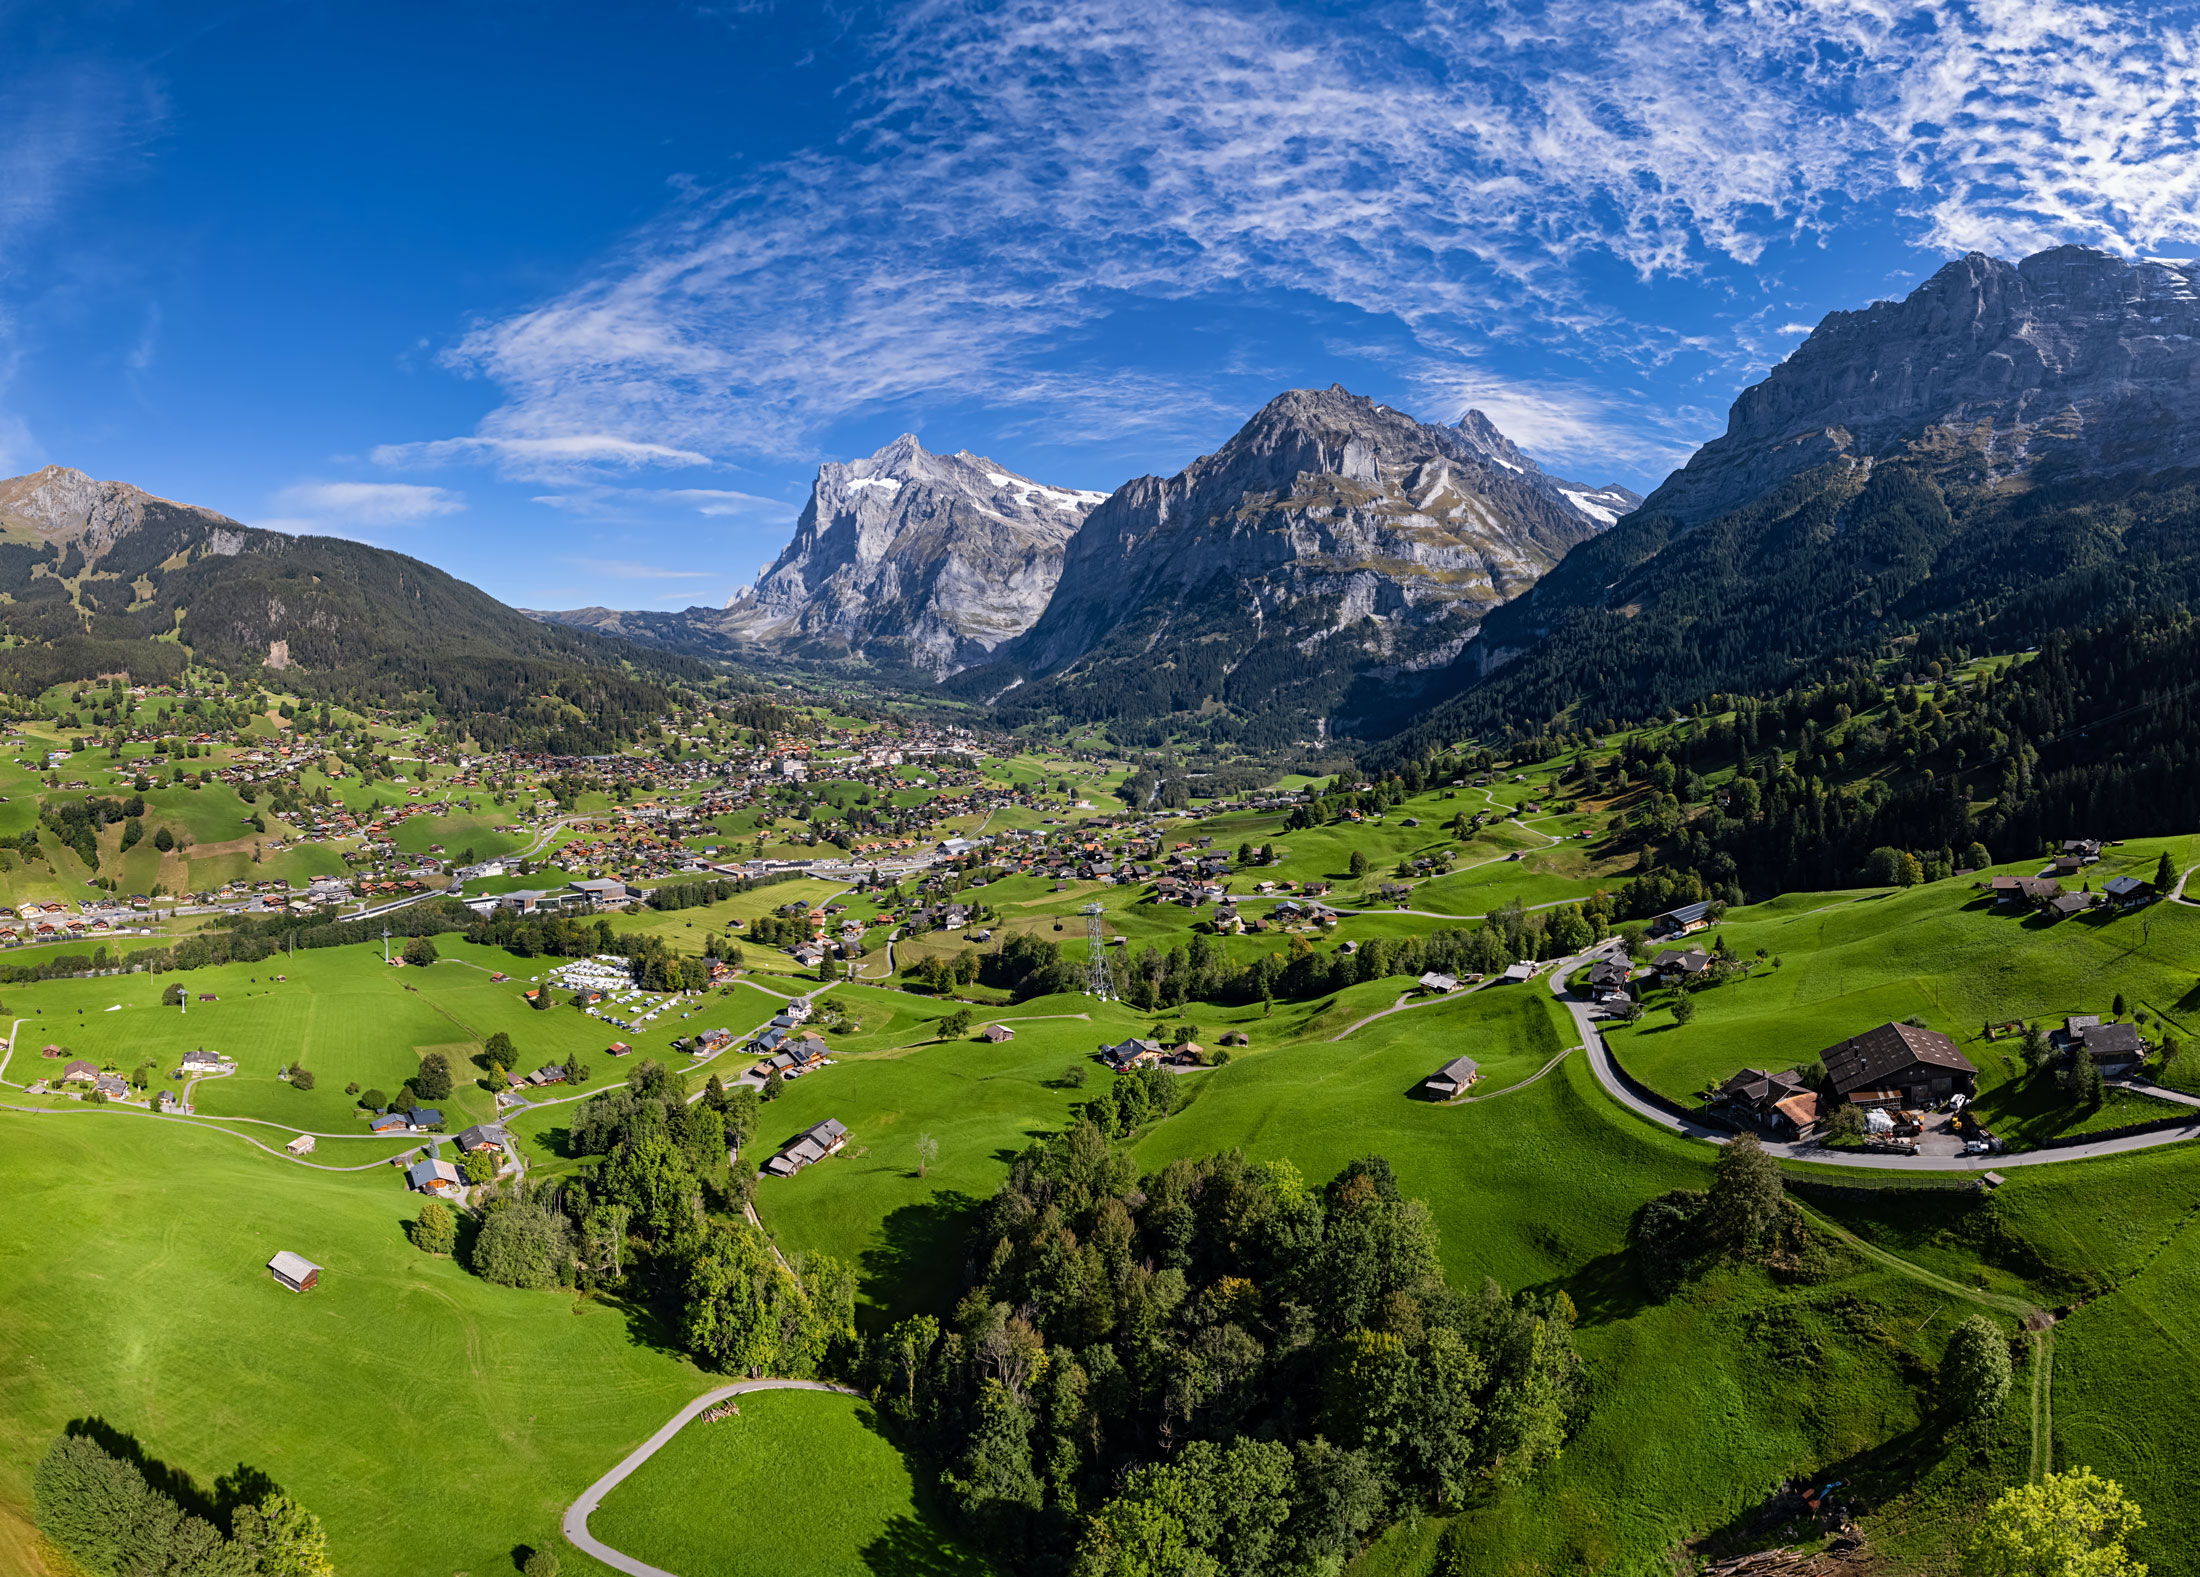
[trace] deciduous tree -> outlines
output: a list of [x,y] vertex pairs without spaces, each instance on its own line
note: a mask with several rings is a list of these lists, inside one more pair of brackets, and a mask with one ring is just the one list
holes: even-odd
[[2004,1492],[1988,1506],[1965,1553],[1964,1577],[2145,1577],[2147,1567],[2129,1557],[2124,1540],[2145,1526],[2139,1507],[2112,1481],[2082,1466]]
[[1998,1413],[2012,1385],[2012,1369],[2006,1337],[1990,1317],[1979,1313],[1960,1323],[1950,1337],[1939,1371],[1942,1395],[1964,1418],[1983,1419]]

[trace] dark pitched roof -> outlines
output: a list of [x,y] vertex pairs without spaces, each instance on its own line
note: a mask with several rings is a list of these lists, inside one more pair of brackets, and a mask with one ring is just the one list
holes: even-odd
[[1809,1087],[1794,1069],[1779,1073],[1746,1068],[1733,1076],[1720,1087],[1720,1094],[1730,1100],[1739,1100],[1760,1111],[1798,1094],[1809,1093]]
[[1843,1096],[1860,1089],[1877,1089],[1893,1086],[1896,1075],[1920,1064],[1974,1076],[1977,1070],[1945,1035],[1906,1024],[1888,1023],[1832,1046],[1820,1056],[1835,1091]]
[[2084,1027],[2079,1033],[2088,1052],[2097,1058],[2125,1056],[2138,1057],[2144,1053],[2144,1043],[2134,1024],[2111,1022]]

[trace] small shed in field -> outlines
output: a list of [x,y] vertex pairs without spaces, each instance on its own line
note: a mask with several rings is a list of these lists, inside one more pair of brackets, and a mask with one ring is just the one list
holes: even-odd
[[286,1151],[296,1158],[312,1153],[316,1147],[315,1135],[307,1134],[299,1134],[285,1146]]
[[290,1251],[279,1251],[266,1265],[274,1280],[291,1290],[301,1292],[317,1287],[321,1267]]

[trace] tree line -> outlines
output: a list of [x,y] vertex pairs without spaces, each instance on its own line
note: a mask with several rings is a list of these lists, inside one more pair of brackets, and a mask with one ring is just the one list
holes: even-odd
[[63,1434],[53,1442],[33,1473],[32,1490],[39,1531],[94,1577],[333,1577],[326,1537],[318,1518],[273,1485],[222,1482],[213,1501],[188,1511],[169,1490],[150,1483],[140,1461],[108,1450],[88,1431]]
[[598,1159],[592,1170],[542,1184],[515,1178],[481,1189],[478,1220],[462,1244],[458,1223],[441,1201],[427,1201],[413,1233],[428,1252],[460,1252],[469,1268],[488,1281],[523,1289],[569,1288],[627,1296],[654,1309],[697,1361],[730,1373],[809,1377],[855,1350],[853,1272],[828,1255],[782,1261],[741,1210],[756,1168],[730,1166],[729,1151],[747,1152],[762,1122],[759,1096],[751,1087],[728,1091],[714,1074],[697,1102],[653,1059],[631,1070],[626,1085],[574,1105],[564,1143],[570,1154]]

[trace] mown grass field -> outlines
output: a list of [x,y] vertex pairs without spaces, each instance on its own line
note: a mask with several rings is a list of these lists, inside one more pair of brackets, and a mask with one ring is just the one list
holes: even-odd
[[[336,1567],[349,1575],[510,1571],[515,1546],[552,1543],[565,1504],[707,1383],[640,1311],[560,1293],[523,1293],[493,1286],[411,1247],[402,1228],[417,1206],[384,1172],[326,1175],[252,1151],[225,1135],[123,1114],[39,1118],[0,1111],[0,1140],[11,1207],[0,1218],[0,1502],[19,1522],[27,1512],[29,1471],[70,1420],[96,1417],[206,1488],[242,1462],[269,1474],[324,1518]],[[301,1252],[326,1267],[319,1290],[300,1296],[275,1285],[262,1267],[278,1248]],[[568,1569],[598,1569],[568,1548]]]
[[691,1423],[635,1475],[612,1492],[591,1520],[591,1532],[622,1552],[686,1577],[745,1577],[764,1571],[784,1577],[863,1577],[884,1572],[934,1577],[987,1577],[995,1568],[948,1533],[899,1449],[888,1439],[869,1404],[851,1396],[774,1390],[739,1397],[740,1415],[708,1424]]

